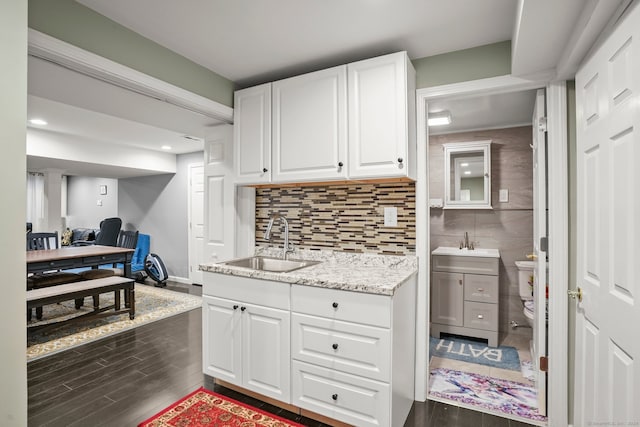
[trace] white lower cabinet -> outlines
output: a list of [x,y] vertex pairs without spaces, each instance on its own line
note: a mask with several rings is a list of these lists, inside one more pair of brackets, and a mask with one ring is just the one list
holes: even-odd
[[398,288],[394,296],[377,295],[306,286],[293,285],[291,293],[292,328],[292,404],[316,413],[356,426],[403,426],[414,399],[415,299],[415,276]]
[[213,377],[326,417],[357,426],[395,427],[403,425],[414,401],[415,354],[415,318],[416,274],[398,288],[393,296],[380,295],[282,283],[207,272],[203,286],[203,357],[204,373]]
[[[243,298],[222,298],[205,294],[207,277],[203,291],[203,363],[204,373],[216,378],[284,402],[290,402],[290,313],[288,307],[288,284],[277,284],[286,286],[286,309],[269,307],[253,303],[262,299],[267,301],[266,295],[262,298],[262,293],[268,293],[269,282],[229,277],[217,283],[218,287],[230,286],[228,294],[248,294]],[[254,282],[264,282],[263,289],[252,289]],[[216,275],[217,280],[225,276]]]

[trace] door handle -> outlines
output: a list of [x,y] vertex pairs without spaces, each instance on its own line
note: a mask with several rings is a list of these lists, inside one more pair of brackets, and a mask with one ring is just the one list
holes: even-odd
[[532,253],[531,254],[527,254],[526,257],[526,258],[531,260],[535,260],[539,257],[538,256]]
[[567,293],[570,298],[577,299],[579,303],[580,302],[582,301],[582,295],[583,297],[582,290],[580,287],[578,287],[574,290],[568,290]]

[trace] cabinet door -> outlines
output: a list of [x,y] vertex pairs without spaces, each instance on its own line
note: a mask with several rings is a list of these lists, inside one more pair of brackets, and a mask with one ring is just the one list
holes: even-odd
[[290,315],[288,311],[247,304],[242,304],[241,309],[243,321],[243,349],[244,353],[243,370],[243,386],[248,389],[284,402],[290,403]]
[[242,358],[241,319],[238,304],[228,300],[203,295],[203,369],[205,374],[224,380],[237,385],[242,385]]
[[388,55],[348,64],[349,146],[349,178],[401,177],[409,176],[415,179],[415,133],[409,124],[415,114],[414,92],[411,88],[415,88],[415,75],[404,52]]
[[242,183],[261,183],[270,182],[271,176],[271,83],[240,90],[235,92],[234,101],[234,140],[236,181]]
[[272,159],[273,171],[273,182],[294,182],[346,178],[347,151],[346,146],[347,138],[346,121],[347,115],[346,92],[346,66],[340,66],[279,81],[273,83],[273,155]]
[[433,323],[457,326],[463,326],[463,317],[464,275],[459,273],[433,272],[432,276],[431,297],[431,318]]

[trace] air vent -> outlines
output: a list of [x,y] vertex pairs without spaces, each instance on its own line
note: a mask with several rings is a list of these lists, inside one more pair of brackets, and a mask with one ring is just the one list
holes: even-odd
[[188,135],[183,135],[183,138],[189,142],[200,142],[201,140],[202,139],[198,138]]

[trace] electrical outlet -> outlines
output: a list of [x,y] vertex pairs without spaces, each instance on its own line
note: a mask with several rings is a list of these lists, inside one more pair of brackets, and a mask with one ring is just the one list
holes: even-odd
[[397,208],[395,207],[385,207],[384,210],[384,226],[389,227],[396,227],[397,225]]
[[499,202],[508,202],[509,198],[509,193],[508,189],[500,189],[499,192]]
[[98,199],[97,202],[97,206],[103,206],[103,201],[100,199]]

